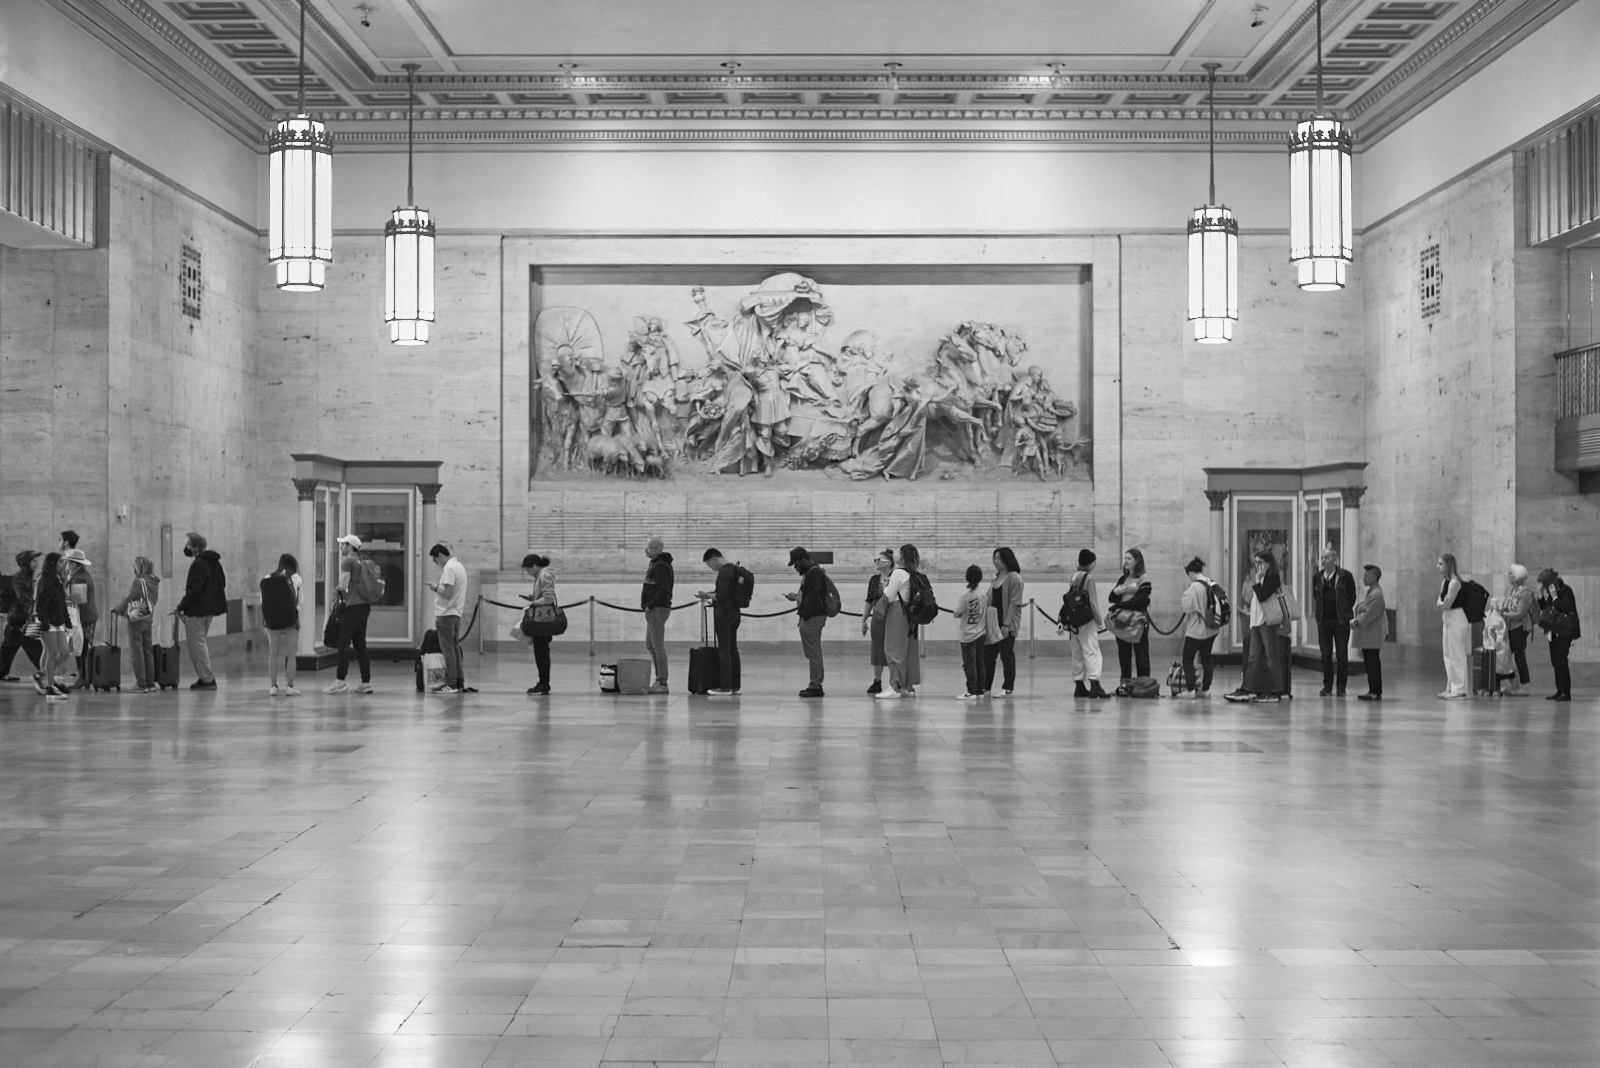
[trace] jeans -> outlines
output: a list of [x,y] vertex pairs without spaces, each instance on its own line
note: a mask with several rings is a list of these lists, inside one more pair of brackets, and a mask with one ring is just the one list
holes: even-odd
[[1324,690],[1334,690],[1341,695],[1346,692],[1348,673],[1348,650],[1351,626],[1347,623],[1326,619],[1318,621],[1318,629]]
[[[1185,637],[1182,652],[1182,662],[1186,687],[1191,691],[1209,691],[1213,680],[1213,649],[1216,635],[1206,638]],[[1195,660],[1197,653],[1203,671],[1202,682],[1197,689],[1195,673]]]
[[986,649],[983,638],[960,644],[962,663],[966,684],[966,693],[975,695],[986,692],[986,683],[989,668],[986,662]]
[[42,644],[38,638],[30,638],[23,636],[20,627],[13,630],[8,630],[3,644],[0,644],[0,676],[10,676],[16,653],[21,650],[34,665],[35,671],[39,671],[42,655]]
[[737,641],[737,634],[741,619],[739,609],[716,607],[714,611],[714,626],[719,653],[721,689],[736,690],[741,688],[741,664]]
[[803,652],[808,662],[809,672],[808,689],[822,690],[824,677],[824,664],[822,648],[822,632],[827,620],[826,615],[818,615],[799,621],[798,628]]
[[1376,696],[1381,696],[1383,691],[1380,649],[1376,648],[1362,648],[1361,653],[1366,670],[1368,693]]
[[154,687],[154,661],[152,641],[153,617],[147,616],[142,619],[128,621],[129,658],[137,687],[143,689]]
[[1014,691],[1016,678],[1015,643],[1015,635],[1008,635],[999,642],[987,645],[984,651],[985,663],[984,691],[992,690],[995,678],[997,661],[1003,665],[1003,687],[1006,692]]
[[464,683],[460,637],[461,616],[457,615],[435,616],[435,630],[445,662],[445,680],[448,685],[459,688]]
[[1241,690],[1261,696],[1276,696],[1285,692],[1284,683],[1286,666],[1281,661],[1280,626],[1275,624],[1251,627]]
[[366,634],[371,608],[369,603],[356,604],[346,604],[340,612],[339,620],[337,680],[343,680],[347,677],[352,646],[358,660],[362,684],[370,683],[371,672],[366,643]]
[[1556,693],[1571,696],[1571,678],[1568,660],[1572,638],[1557,638],[1552,636],[1549,641],[1551,662],[1555,678]]
[[[1150,673],[1149,648],[1149,634],[1148,629],[1138,643],[1130,643],[1118,638],[1117,645],[1121,680],[1126,681],[1133,677],[1148,677]],[[1136,666],[1136,672],[1131,671]]]
[[538,636],[531,639],[535,662],[538,675],[538,687],[547,689],[550,684],[550,654],[551,636]]
[[1075,681],[1099,681],[1103,668],[1103,655],[1096,631],[1098,625],[1092,622],[1077,631],[1068,631],[1068,641],[1073,663],[1073,677]]
[[207,642],[209,629],[213,616],[184,616],[185,635],[191,661],[198,679],[205,682],[215,682],[215,677],[211,664]]
[[647,651],[653,661],[656,684],[665,686],[668,681],[669,662],[665,646],[665,628],[671,612],[671,607],[654,607],[645,609],[646,635],[645,642]]
[[1519,628],[1508,631],[1508,639],[1516,670],[1518,680],[1522,685],[1527,685],[1530,679],[1526,656],[1526,651],[1530,634],[1526,629]]

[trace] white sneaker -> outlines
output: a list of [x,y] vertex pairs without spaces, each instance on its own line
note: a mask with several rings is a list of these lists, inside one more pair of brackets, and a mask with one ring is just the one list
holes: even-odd
[[279,688],[275,683],[269,687],[269,697],[277,697],[279,694]]
[[734,695],[738,692],[728,689],[711,689],[706,692],[706,697],[729,697]]
[[338,680],[322,690],[326,694],[336,694],[346,692],[349,688],[348,683],[342,680]]
[[957,699],[964,700],[975,700],[979,695],[964,691],[956,695]]
[[356,693],[366,694],[370,694],[374,692],[373,687],[368,683],[362,683],[356,687]]
[[886,689],[873,696],[875,700],[900,700],[903,696],[901,692],[893,689]]
[[290,685],[284,688],[283,693],[285,696],[296,697],[301,695],[301,691],[293,685]]

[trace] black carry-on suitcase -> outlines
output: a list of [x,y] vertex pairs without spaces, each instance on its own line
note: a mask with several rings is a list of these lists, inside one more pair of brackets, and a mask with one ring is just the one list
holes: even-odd
[[1281,693],[1286,698],[1292,699],[1293,662],[1292,657],[1292,638],[1285,635],[1280,635],[1280,654],[1282,666],[1282,684]]
[[690,693],[704,696],[709,690],[720,688],[720,660],[718,647],[711,643],[706,620],[707,606],[702,601],[701,608],[702,644],[690,650],[687,688]]
[[153,649],[154,671],[154,682],[161,689],[176,689],[179,684],[179,665],[180,649],[178,617],[174,614],[168,617],[172,619],[173,635],[173,642],[171,646],[160,646],[158,636]]
[[1497,652],[1492,649],[1477,649],[1473,658],[1473,680],[1472,687],[1475,695],[1494,696],[1500,694],[1501,682],[1497,669]]
[[101,691],[120,690],[121,674],[121,650],[117,643],[117,618],[115,614],[110,614],[109,642],[90,645],[85,656],[85,667],[91,688]]

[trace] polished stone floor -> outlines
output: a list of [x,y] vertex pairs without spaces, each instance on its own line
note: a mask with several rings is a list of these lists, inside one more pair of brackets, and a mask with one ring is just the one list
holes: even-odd
[[977,705],[956,700],[958,664],[931,657],[923,698],[896,704],[866,700],[864,659],[833,657],[827,700],[801,702],[798,656],[747,655],[742,699],[615,698],[592,692],[592,661],[559,652],[553,698],[527,699],[528,664],[510,655],[468,664],[483,693],[454,699],[414,694],[408,669],[380,665],[377,694],[268,699],[257,662],[232,658],[217,693],[78,696],[61,706],[0,686],[0,1066],[298,1067],[528,1065],[1438,1065],[1600,1064],[1600,705],[1592,685],[1575,701],[1437,701],[1438,673],[1396,672],[1384,705],[1319,699],[1307,672],[1291,705],[1158,701],[1072,702],[1059,658],[1025,662],[1016,697]]

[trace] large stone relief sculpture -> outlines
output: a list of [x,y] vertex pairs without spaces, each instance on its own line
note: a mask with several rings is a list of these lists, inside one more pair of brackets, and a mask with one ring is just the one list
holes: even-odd
[[1027,344],[1019,334],[988,322],[964,321],[941,339],[929,362],[908,372],[870,330],[854,329],[832,352],[824,338],[835,317],[816,283],[797,273],[780,273],[766,279],[725,317],[710,306],[703,288],[692,287],[686,328],[703,350],[703,361],[686,359],[658,317],[636,319],[617,366],[607,365],[600,330],[588,311],[570,307],[550,307],[539,313],[534,332],[538,375],[534,467],[547,478],[584,473],[661,478],[692,472],[772,476],[777,469],[816,470],[851,480],[1021,477],[1054,480],[1087,470],[1089,440],[1072,434],[1075,404],[1058,396],[1039,367],[1024,364]]

